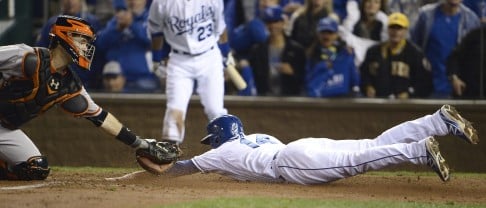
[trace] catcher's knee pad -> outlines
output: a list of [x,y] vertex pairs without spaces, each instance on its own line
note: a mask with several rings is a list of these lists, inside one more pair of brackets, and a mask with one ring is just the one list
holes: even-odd
[[11,171],[16,178],[11,178],[9,179],[26,180],[44,180],[48,176],[50,172],[50,167],[49,169],[48,164],[47,157],[43,156],[33,156],[26,161],[13,166],[12,171]]

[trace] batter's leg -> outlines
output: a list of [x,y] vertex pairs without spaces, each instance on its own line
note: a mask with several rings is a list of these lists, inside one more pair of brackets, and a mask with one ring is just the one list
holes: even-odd
[[417,119],[410,121],[405,122],[398,125],[387,130],[377,137],[375,138],[375,142],[379,145],[383,145],[399,143],[406,143],[419,141],[424,139],[430,136],[441,136],[446,135],[449,133],[446,125],[442,119],[438,110],[433,115],[427,115]]
[[439,110],[431,115],[427,115],[414,120],[401,123],[385,131],[380,135],[374,139],[343,140],[339,140],[323,139],[318,141],[320,147],[327,150],[344,151],[357,151],[378,146],[400,143],[407,143],[419,141],[431,136],[442,136],[448,134],[448,130],[446,125],[440,115]]
[[276,164],[280,175],[288,181],[303,184],[308,184],[323,183],[337,180],[363,173],[370,170],[378,170],[391,165],[410,162],[411,164],[423,165],[427,164],[427,156],[425,144],[426,139],[418,142],[394,144],[374,147],[359,151],[336,151],[330,150],[324,151],[317,145],[290,144],[278,154]]

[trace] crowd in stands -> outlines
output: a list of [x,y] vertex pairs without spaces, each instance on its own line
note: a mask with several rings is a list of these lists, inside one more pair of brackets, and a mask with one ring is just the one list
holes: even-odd
[[[457,99],[483,99],[486,94],[486,30],[486,0],[224,0],[227,29],[230,46],[240,72],[248,85],[246,89],[237,90],[228,79],[226,86],[226,95],[255,96],[358,97],[400,99],[416,98]],[[164,79],[153,72],[159,61],[156,57],[170,52],[170,45],[162,51],[151,51],[150,36],[147,32],[147,18],[151,0],[114,0],[110,1],[88,0],[60,0],[61,13],[85,18],[97,30],[96,53],[91,71],[78,71],[87,89],[91,91],[134,93],[164,93]],[[38,37],[37,46],[47,47],[50,27],[58,13],[47,21]]]

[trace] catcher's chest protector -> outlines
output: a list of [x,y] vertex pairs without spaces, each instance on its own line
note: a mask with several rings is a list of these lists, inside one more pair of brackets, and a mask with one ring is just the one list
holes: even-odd
[[82,88],[81,80],[77,76],[69,67],[65,74],[51,73],[50,68],[50,63],[51,59],[49,50],[45,48],[35,48],[36,53],[29,53],[25,55],[23,63],[23,76],[20,78],[12,78],[6,81],[0,89],[0,118],[2,126],[11,129],[15,129],[40,114],[46,111],[55,104],[61,102],[79,94]]

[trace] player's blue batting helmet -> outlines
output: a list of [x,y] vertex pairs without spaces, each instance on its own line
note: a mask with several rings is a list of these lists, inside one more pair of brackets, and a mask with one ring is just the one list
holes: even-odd
[[224,115],[214,119],[207,124],[207,129],[208,135],[201,140],[201,143],[204,144],[211,145],[213,149],[218,147],[227,141],[239,138],[244,136],[243,126],[242,123],[238,117],[231,115]]

